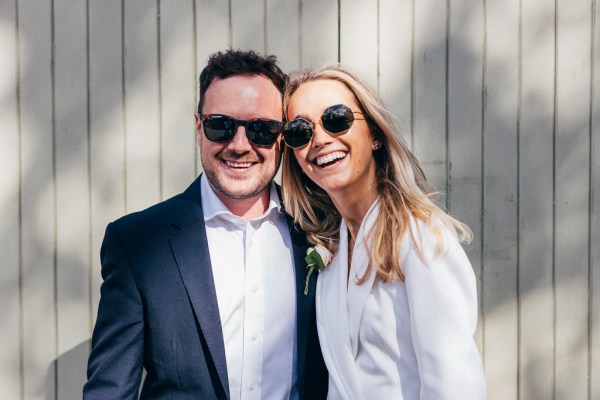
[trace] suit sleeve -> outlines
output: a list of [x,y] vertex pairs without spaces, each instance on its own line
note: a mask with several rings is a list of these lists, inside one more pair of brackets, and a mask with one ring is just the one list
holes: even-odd
[[108,225],[101,249],[102,277],[101,294],[97,318],[92,338],[92,348],[88,363],[87,376],[88,380],[83,389],[83,399],[137,399],[143,366],[144,330],[142,302],[116,226],[112,223]]
[[405,280],[410,312],[411,327],[414,347],[418,362],[421,381],[421,399],[448,399],[481,400],[486,398],[486,383],[481,358],[473,338],[477,322],[477,296],[475,275],[467,257],[457,240],[445,231],[445,248],[441,255],[434,256],[435,236],[426,229],[421,229],[420,235],[425,261],[413,245],[402,263],[405,273]]

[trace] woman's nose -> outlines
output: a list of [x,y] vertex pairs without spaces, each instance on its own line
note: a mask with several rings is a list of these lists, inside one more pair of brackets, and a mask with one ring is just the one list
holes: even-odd
[[313,127],[312,146],[316,148],[317,147],[322,147],[327,144],[331,143],[333,140],[332,136],[328,132],[324,130],[319,120],[317,123],[313,123]]

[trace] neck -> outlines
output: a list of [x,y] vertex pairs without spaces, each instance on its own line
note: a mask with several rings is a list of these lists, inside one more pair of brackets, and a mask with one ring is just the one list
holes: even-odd
[[346,223],[352,239],[356,239],[361,224],[367,212],[377,197],[377,191],[373,188],[367,192],[369,193],[330,193],[333,202],[339,212]]
[[255,196],[248,198],[244,198],[242,199],[229,197],[215,190],[216,195],[231,212],[233,214],[242,218],[247,221],[260,217],[266,210],[270,199],[270,188],[268,185],[262,192]]

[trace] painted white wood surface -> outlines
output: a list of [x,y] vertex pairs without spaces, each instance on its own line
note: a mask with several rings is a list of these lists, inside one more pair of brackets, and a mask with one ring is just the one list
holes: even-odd
[[266,28],[265,12],[266,6],[265,0],[230,0],[230,8],[229,12],[231,16],[230,26],[231,34],[231,39],[230,44],[232,48],[245,50],[250,49],[263,53],[265,52],[266,42],[265,28]]
[[379,78],[377,82],[378,88],[387,105],[396,119],[402,137],[412,149],[412,108],[413,86],[412,78],[413,70],[413,45],[412,41],[413,25],[413,0],[380,0],[378,13],[379,17],[378,31],[379,43],[378,60]]
[[584,398],[589,393],[589,282],[589,200],[590,164],[589,151],[591,63],[591,7],[588,1],[569,1],[559,0],[556,4],[557,53],[556,66],[556,94],[555,183],[555,266],[556,300],[555,355],[556,385],[554,394],[556,399]]
[[597,399],[600,395],[600,195],[600,114],[598,101],[600,90],[600,11],[595,0],[493,0],[449,0],[445,2],[406,0],[293,0],[212,1],[206,0],[149,1],[133,0],[76,1],[0,0],[0,217],[0,255],[2,270],[0,277],[0,387],[3,397],[19,399],[77,398],[83,384],[92,327],[96,317],[100,282],[99,249],[106,224],[127,212],[136,211],[184,190],[201,169],[195,142],[193,116],[197,102],[197,76],[211,53],[231,47],[277,54],[285,71],[339,61],[356,69],[377,86],[399,122],[404,137],[416,153],[449,210],[472,228],[475,240],[466,247],[479,281],[481,316],[476,338],[484,359],[491,399]]
[[590,373],[590,398],[593,399],[600,398],[600,379],[594,378],[600,375],[600,246],[597,245],[600,241],[600,23],[600,9],[597,5],[592,9],[593,13],[592,60],[592,87],[590,146],[591,159],[590,196],[591,203],[590,216],[591,227],[589,240],[591,257],[590,262],[591,277],[590,282],[591,298],[590,303],[590,321],[591,327],[590,340],[591,344],[590,353],[591,366]]
[[446,41],[448,25],[447,17],[448,13],[447,3],[442,3],[436,0],[413,1],[414,12],[413,63],[413,109],[414,114],[412,134],[413,138],[413,151],[419,160],[427,178],[439,192],[439,200],[443,205],[446,201],[447,185],[447,135],[446,118],[447,114],[446,105],[447,83],[447,45]]
[[91,256],[91,272],[90,319],[89,323],[90,335],[96,316],[99,299],[99,287],[101,283],[99,254],[101,243],[107,223],[126,213],[125,152],[125,130],[123,56],[123,24],[122,5],[120,0],[108,0],[101,3],[90,1],[88,10],[89,20],[88,26],[89,80],[89,132],[90,154],[91,238],[92,251]]
[[24,399],[48,397],[52,400],[56,391],[56,366],[54,362],[57,356],[56,267],[56,221],[55,140],[53,55],[52,48],[54,32],[53,11],[49,2],[43,1],[18,2],[19,63],[20,67],[19,92],[21,159],[21,237],[22,243],[21,274],[22,342],[21,347],[23,368],[21,377],[22,395]]
[[301,44],[300,53],[300,67],[304,68],[317,66],[323,64],[339,62],[339,1],[333,0],[300,0],[300,40]]
[[517,136],[519,85],[518,79],[519,73],[519,2],[515,0],[485,2],[486,35],[484,69],[483,160],[483,184],[482,241],[483,253],[482,272],[483,342],[484,364],[488,378],[489,400],[518,398],[518,318],[517,286],[518,278],[517,251],[517,205],[518,159]]
[[265,53],[277,55],[281,68],[285,71],[296,71],[300,69],[300,16],[299,12],[300,0],[289,0],[285,1],[275,0],[265,0],[266,5],[265,8]]
[[56,399],[77,398],[82,391],[70,382],[79,382],[85,379],[85,369],[78,367],[87,361],[87,346],[77,347],[89,339],[90,262],[91,258],[90,221],[90,189],[87,84],[87,17],[86,0],[57,0],[52,3],[54,8],[54,125],[55,189],[56,203],[55,288],[57,351],[59,356],[55,362],[56,374]]
[[340,1],[339,20],[339,46],[340,62],[356,70],[368,80],[371,84],[376,85],[378,77],[378,2],[374,1],[348,0]]
[[190,0],[160,1],[160,58],[159,62],[160,74],[160,110],[161,156],[162,164],[160,169],[161,179],[161,198],[169,198],[183,191],[196,176],[195,159],[196,161],[194,118],[195,109],[197,105],[195,98],[196,87],[193,20],[189,15],[193,15],[193,4]]
[[[478,279],[479,299],[482,299],[482,212],[483,124],[483,94],[484,46],[485,31],[483,2],[474,2],[470,0],[454,0],[449,3],[448,52],[448,91],[447,96],[448,164],[447,204],[449,212],[468,225],[473,233],[473,241],[465,247]],[[478,345],[482,348],[483,340],[482,324],[480,324],[476,336]],[[479,301],[480,317],[483,321],[482,301]]]
[[521,20],[521,77],[519,129],[519,243],[519,335],[520,339],[519,358],[519,394],[521,399],[553,398],[554,354],[546,350],[553,347],[553,335],[541,335],[540,332],[552,332],[554,328],[554,295],[551,289],[553,282],[553,182],[554,121],[552,117],[554,106],[554,61],[555,57],[554,36],[554,7],[537,2],[523,2]]
[[161,149],[159,86],[158,30],[159,22],[157,18],[158,2],[141,0],[128,0],[123,3],[124,15],[124,61],[125,125],[125,150],[126,204],[128,212],[139,210],[157,202],[161,197],[161,168],[162,164]]
[[17,25],[16,4],[10,0],[0,0],[0,8],[5,19],[0,26],[0,96],[0,157],[0,221],[0,249],[2,272],[0,298],[0,361],[0,388],[4,388],[4,395],[9,398],[20,399],[22,391],[20,383],[22,383],[21,330],[20,265],[21,221],[20,206],[20,140],[18,95],[18,64],[16,54],[17,50]]

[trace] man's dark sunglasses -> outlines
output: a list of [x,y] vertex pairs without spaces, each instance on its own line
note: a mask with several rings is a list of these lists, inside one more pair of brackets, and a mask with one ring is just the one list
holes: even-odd
[[200,117],[205,135],[207,139],[213,142],[224,143],[229,142],[235,135],[236,131],[239,126],[244,126],[247,138],[253,144],[257,146],[271,146],[276,142],[283,125],[280,121],[265,119],[239,120],[229,116],[220,114],[207,114]]
[[[321,124],[324,130],[332,134],[340,134],[348,131],[351,127],[355,119],[363,119],[361,118],[355,118],[353,114],[362,114],[362,112],[354,111],[348,106],[341,104],[328,107],[323,113],[320,119]],[[313,135],[314,130],[314,126],[320,120],[310,121],[303,118],[297,118],[286,123],[283,128],[283,136],[286,144],[292,148],[299,148],[309,143]]]

